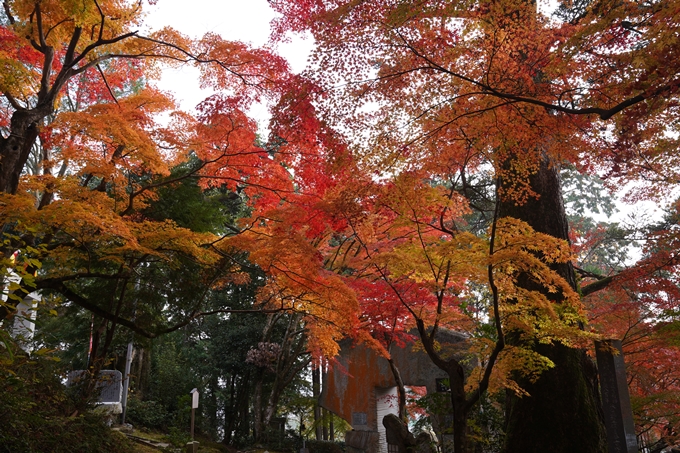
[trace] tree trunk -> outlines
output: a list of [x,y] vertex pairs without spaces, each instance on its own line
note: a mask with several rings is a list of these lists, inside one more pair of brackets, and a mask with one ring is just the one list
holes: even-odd
[[324,442],[329,440],[328,435],[328,424],[329,414],[327,409],[323,408],[322,409],[322,415],[323,425],[322,423],[323,438]]
[[315,436],[316,440],[322,440],[321,417],[321,409],[319,405],[320,389],[320,368],[312,364],[312,385],[314,404],[314,416]]
[[39,128],[44,118],[52,111],[48,107],[42,106],[38,108],[27,110],[18,110],[13,113],[10,123],[10,132],[7,138],[0,137],[0,192],[14,194],[17,190],[20,176],[28,159],[33,145],[38,136]]
[[[535,383],[524,381],[518,382],[531,395],[521,398],[510,395],[507,400],[505,453],[549,452],[554,453],[603,453],[607,452],[606,439],[594,363],[586,355],[585,351],[557,344],[553,345],[536,345],[534,350],[552,360],[555,367],[543,373]],[[509,216],[525,221],[536,231],[568,241],[568,226],[561,191],[558,169],[545,157],[538,172],[530,178],[531,188],[540,196],[529,200],[520,207],[511,200],[500,200],[499,217]],[[575,288],[575,278],[572,263],[554,265],[555,270]],[[513,336],[509,331],[508,341],[512,342]],[[528,279],[521,284],[532,286]]]
[[205,412],[207,416],[208,431],[212,439],[215,440],[218,435],[218,401],[217,394],[219,390],[219,381],[217,372],[213,371],[209,383],[209,397],[206,402]]
[[276,414],[278,404],[283,388],[279,388],[278,386],[274,385],[269,396],[264,412],[263,420],[262,423],[265,430],[270,426],[272,420]]
[[230,446],[232,439],[232,434],[235,428],[235,423],[237,411],[236,396],[236,377],[232,374],[229,379],[229,400],[224,400],[224,432],[223,443]]
[[453,406],[453,431],[454,453],[467,453],[467,414],[460,410],[460,407]]
[[259,378],[255,385],[254,398],[254,407],[253,411],[254,415],[253,426],[253,434],[255,442],[259,442],[261,440],[263,432],[262,419],[263,414],[262,407],[263,379],[261,371]]
[[336,441],[335,440],[335,433],[334,424],[333,413],[329,413],[329,440],[332,442]]
[[391,357],[388,361],[391,370],[394,377],[398,392],[398,416],[402,421],[407,422],[406,405],[406,395],[405,386],[401,377],[401,375],[392,358]]
[[443,359],[438,353],[435,347],[435,331],[427,332],[423,320],[417,317],[416,323],[420,338],[424,349],[428,356],[437,367],[446,372],[449,378],[449,386],[451,390],[451,402],[454,421],[453,423],[454,453],[467,453],[467,412],[468,402],[466,401],[465,386],[466,377],[464,368],[455,358]]
[[454,453],[468,453],[467,418],[465,384],[465,377],[463,368],[457,363],[452,363],[447,371],[449,378],[449,384],[450,388],[453,417],[453,431]]

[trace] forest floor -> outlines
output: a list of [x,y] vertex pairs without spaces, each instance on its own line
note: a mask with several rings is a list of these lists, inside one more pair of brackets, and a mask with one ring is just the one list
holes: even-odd
[[[125,432],[121,427],[113,427],[114,430],[119,431],[135,443],[135,449],[133,453],[157,453],[160,451],[167,453],[173,452],[184,453],[185,448],[173,446],[167,434],[160,432],[153,431],[132,429],[132,431]],[[196,439],[199,443],[199,453],[222,453],[227,451],[226,447],[218,443],[211,442],[200,439]]]

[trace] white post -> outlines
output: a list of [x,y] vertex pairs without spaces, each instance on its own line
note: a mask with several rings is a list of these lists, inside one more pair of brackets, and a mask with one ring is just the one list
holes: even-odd
[[194,437],[195,409],[198,408],[199,394],[197,388],[194,388],[190,393],[192,397],[191,408],[191,438],[192,442],[194,441]]

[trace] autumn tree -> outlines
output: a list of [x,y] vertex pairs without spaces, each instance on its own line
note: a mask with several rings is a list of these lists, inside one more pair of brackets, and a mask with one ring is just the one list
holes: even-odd
[[[274,102],[296,82],[283,59],[268,51],[225,40],[213,33],[192,40],[170,29],[142,35],[143,3],[91,1],[75,6],[66,1],[42,2],[4,1],[1,57],[5,66],[0,83],[3,92],[0,149],[0,211],[5,257],[20,249],[19,260],[3,262],[3,267],[23,271],[21,282],[2,288],[11,297],[0,306],[0,316],[7,320],[14,314],[16,301],[37,288],[94,314],[93,349],[88,367],[94,374],[108,361],[110,349],[121,326],[147,339],[175,331],[203,316],[235,311],[229,306],[205,308],[209,295],[215,291],[228,291],[249,283],[248,267],[257,267],[265,273],[255,303],[246,310],[270,313],[290,313],[307,331],[295,338],[311,339],[300,347],[317,355],[337,352],[336,342],[353,324],[356,299],[338,277],[322,269],[322,261],[305,234],[306,225],[295,218],[304,209],[293,205],[304,173],[300,157],[304,147],[282,153],[274,143],[265,146],[258,138],[256,122],[245,113],[254,101]],[[201,72],[200,83],[219,92],[200,103],[194,116],[177,109],[170,95],[155,88],[152,81],[161,64],[196,64]],[[187,190],[202,201],[220,199],[225,203],[215,219],[188,219],[167,205],[188,202]]]
[[[490,171],[497,184],[499,218],[512,217],[527,223],[533,230],[563,240],[569,239],[558,171],[563,164],[574,165],[582,172],[604,175],[611,186],[637,181],[630,199],[658,197],[675,185],[676,163],[678,66],[677,61],[677,4],[673,2],[565,2],[554,14],[537,11],[533,2],[511,0],[492,2],[347,2],[339,0],[310,2],[278,1],[273,4],[284,16],[277,21],[279,38],[288,30],[311,32],[317,44],[310,76],[326,91],[318,104],[326,107],[325,119],[351,137],[361,166],[381,177],[418,169],[424,180],[458,175],[462,182],[461,193],[470,193],[472,176]],[[523,337],[522,330],[512,325],[507,328],[508,344],[529,346],[554,365],[535,381],[523,379],[518,383],[530,396],[509,398],[506,451],[605,451],[604,431],[600,415],[595,369],[583,350],[560,340],[542,342]],[[571,262],[551,265],[573,292],[578,288]],[[518,276],[515,287],[527,292],[539,289],[540,280],[529,272]],[[583,293],[593,293],[614,280],[624,278],[626,273],[584,286]],[[568,298],[548,291],[542,293],[557,307],[563,307]],[[670,256],[661,267],[670,269],[676,261]],[[578,326],[580,321],[559,315],[564,322]],[[636,268],[645,269],[643,261]]]
[[[488,232],[480,237],[470,232],[471,225],[466,220],[470,212],[466,201],[454,190],[461,181],[449,181],[450,185],[422,181],[417,174],[409,173],[387,183],[363,182],[361,192],[356,189],[356,179],[336,198],[333,212],[346,218],[348,228],[334,238],[327,251],[329,264],[349,280],[361,300],[364,335],[356,335],[390,360],[389,344],[403,345],[404,340],[410,340],[412,330],[431,360],[448,375],[453,422],[453,430],[455,451],[465,451],[469,446],[467,422],[472,410],[487,390],[496,393],[507,388],[523,394],[519,379],[534,380],[553,365],[526,345],[506,346],[506,329],[513,328],[527,341],[581,343],[588,338],[576,325],[581,316],[577,294],[548,266],[569,260],[571,253],[567,244],[549,236],[535,233],[527,224],[508,218],[494,220]],[[541,283],[530,290],[517,286],[524,273],[530,274]],[[564,304],[555,310],[543,292],[563,296]],[[539,258],[533,254],[542,250],[552,250]]]

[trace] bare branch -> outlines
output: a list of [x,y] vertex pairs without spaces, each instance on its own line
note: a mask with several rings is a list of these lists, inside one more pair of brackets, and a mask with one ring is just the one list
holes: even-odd
[[15,19],[11,12],[8,1],[4,0],[3,3],[4,10],[7,17],[11,25],[15,25]]
[[113,92],[100,65],[98,63],[96,66],[100,74],[111,97],[118,106],[119,104]]

